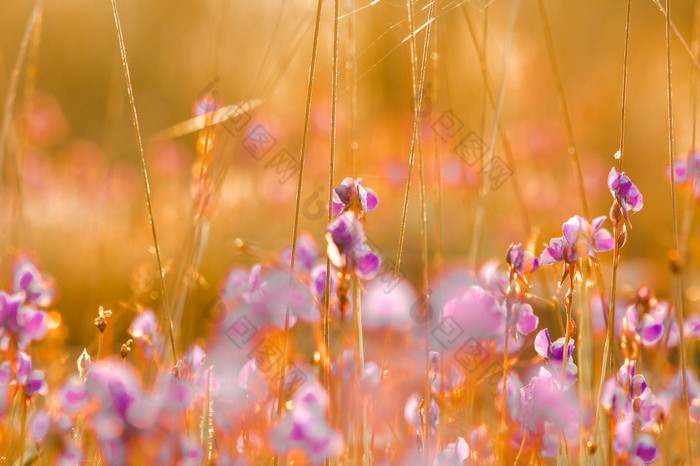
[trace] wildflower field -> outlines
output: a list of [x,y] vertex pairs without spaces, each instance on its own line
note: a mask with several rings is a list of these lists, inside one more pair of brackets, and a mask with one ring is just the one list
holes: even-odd
[[163,2],[124,0],[17,0],[0,4],[0,463],[12,465],[506,465],[700,465],[700,220],[700,145],[697,141],[700,56],[700,0],[607,0],[603,2],[540,0],[213,0]]

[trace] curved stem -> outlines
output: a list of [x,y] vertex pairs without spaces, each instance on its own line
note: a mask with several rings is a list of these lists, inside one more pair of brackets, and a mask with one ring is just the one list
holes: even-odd
[[135,101],[121,24],[117,7],[116,0],[111,0],[111,3],[115,25],[117,32],[120,52],[127,90],[128,97],[132,115],[132,122],[138,147],[139,157],[144,183],[144,188],[149,221],[159,273],[159,277],[160,289],[163,301],[163,306],[168,325],[169,337],[173,360],[173,364],[177,367],[178,359],[175,344],[173,321],[171,315],[166,292],[165,281],[165,275],[160,248],[157,236],[155,223],[152,205],[150,183],[145,158],[143,143]]

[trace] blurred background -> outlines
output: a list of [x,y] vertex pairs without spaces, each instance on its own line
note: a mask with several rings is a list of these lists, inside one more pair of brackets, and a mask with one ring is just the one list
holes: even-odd
[[[299,159],[316,7],[311,0],[189,1],[118,2],[151,183],[154,214],[173,306],[180,309],[184,332],[192,339],[204,327],[224,274],[232,267],[280,261],[280,252],[291,243],[298,172],[280,157]],[[159,293],[139,159],[110,1],[46,0],[21,64],[0,190],[4,260],[15,250],[31,251],[56,281],[59,294],[54,306],[67,326],[66,341],[75,348],[93,344],[98,305],[114,310],[116,324],[108,335],[118,347],[138,305],[158,307]],[[536,0],[514,2],[504,0],[462,2],[414,0],[417,57],[422,58],[429,17],[433,16],[421,116],[431,271],[495,258],[502,262],[510,242],[530,242],[538,253],[569,217],[583,213],[567,144],[565,121],[550,64],[541,15]],[[340,2],[339,41],[338,125],[335,185],[347,176],[358,176],[380,196],[379,209],[368,217],[367,234],[386,263],[396,256],[404,192],[407,181],[416,96],[412,86],[410,30],[404,0],[344,0]],[[624,291],[648,282],[662,298],[672,292],[668,254],[674,247],[670,184],[667,179],[668,149],[665,18],[653,0],[632,2],[628,73],[624,169],[644,194],[645,210],[635,215],[621,264],[619,284]],[[612,201],[605,182],[619,146],[626,2],[545,2],[592,217],[606,215]],[[323,246],[328,187],[334,2],[323,2],[301,204],[300,228]],[[693,95],[698,93],[691,56],[676,36],[672,37],[674,156],[684,160],[692,146]],[[20,1],[0,5],[0,94],[6,102],[34,2]],[[205,102],[226,106],[247,101],[252,108],[241,118],[215,125],[206,158],[199,130],[173,138],[162,132],[195,116]],[[700,238],[689,214],[698,206],[685,187],[678,187],[678,206],[683,243],[688,238],[687,299],[694,314],[700,302]],[[410,194],[402,273],[418,288],[421,266],[420,243],[419,165],[416,157]],[[697,55],[698,7],[691,0],[673,0],[671,15],[678,32]],[[477,257],[472,252],[475,216],[488,153],[506,165],[501,181],[486,180],[483,199],[485,215]],[[488,91],[498,99],[503,91],[500,121],[512,148],[512,160],[497,136]],[[469,141],[481,141],[487,155],[479,161],[466,148]],[[473,37],[484,51],[489,81],[485,86]],[[264,133],[264,144],[245,145],[247,139]],[[609,277],[610,254],[602,259],[603,273]]]

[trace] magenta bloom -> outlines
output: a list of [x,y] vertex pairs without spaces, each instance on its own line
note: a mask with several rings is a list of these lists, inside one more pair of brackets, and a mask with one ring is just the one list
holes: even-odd
[[607,184],[614,198],[618,200],[626,214],[631,210],[637,212],[641,210],[643,206],[643,196],[625,173],[618,173],[614,167],[613,167],[608,175]]
[[[679,160],[674,163],[674,172],[676,184],[690,184],[696,200],[700,201],[700,152],[694,151],[688,155],[687,160]],[[670,167],[667,166],[666,171],[667,178],[670,180]]]
[[435,466],[461,466],[466,459],[468,459],[470,452],[469,446],[462,437],[458,437],[455,443],[447,444],[441,453],[437,457],[435,461]]
[[522,277],[535,271],[539,266],[539,260],[536,256],[529,252],[525,251],[522,244],[518,243],[510,247],[507,254],[507,260],[510,266],[511,266],[518,276]]
[[365,243],[366,239],[362,225],[356,216],[350,212],[346,212],[332,221],[327,230],[326,236],[328,243],[328,255],[333,265],[346,273],[355,274],[361,278],[369,279],[375,275],[380,265],[380,257]]
[[29,355],[22,351],[18,351],[17,360],[17,368],[16,379],[19,384],[24,387],[26,394],[30,397],[36,394],[46,395],[48,392],[48,387],[44,379],[44,373],[39,370],[32,370],[32,361]]
[[302,449],[312,463],[320,463],[324,460],[339,453],[343,447],[343,438],[329,427],[325,418],[325,414],[329,403],[328,396],[322,387],[314,383],[308,383],[298,389],[294,397],[294,408],[285,414],[280,424],[273,428],[268,436],[272,449],[279,453],[285,453],[296,448]]
[[[295,258],[295,268],[305,273],[310,273],[319,255],[318,249],[312,239],[308,235],[304,234],[298,237]],[[291,262],[291,257],[292,249],[291,246],[284,250],[281,255],[285,263],[289,265]]]
[[642,432],[653,432],[655,425],[666,415],[660,415],[664,410],[662,403],[658,402],[642,374],[635,374],[635,362],[623,364],[616,376],[606,381],[601,398],[601,406],[611,415],[614,425],[613,448],[618,455],[630,456],[636,460],[647,464],[652,463],[658,458],[659,451],[653,438],[647,433],[635,433],[634,424],[636,419],[639,423],[639,427]]
[[26,255],[14,263],[13,272],[14,278],[13,287],[15,293],[24,292],[28,303],[39,307],[46,307],[52,304],[55,298],[55,286],[52,281],[42,276],[37,267]]
[[362,185],[362,179],[358,177],[357,181],[347,176],[333,192],[333,215],[337,216],[345,212],[354,208],[360,213],[372,211],[377,208],[379,201],[373,190],[366,188]]
[[[551,341],[548,329],[545,328],[537,334],[534,345],[537,353],[547,361],[549,370],[555,375],[557,382],[561,383],[561,377],[564,354],[565,338],[562,337],[553,342]],[[566,356],[566,361],[565,386],[569,386],[575,383],[577,379],[578,369],[573,360],[574,341],[570,338]]]
[[563,390],[552,373],[542,367],[536,376],[532,377],[529,384],[521,388],[519,392],[519,417],[523,427],[529,430],[535,438],[539,438],[543,446],[542,452],[543,456],[552,456],[556,454],[559,434],[563,431],[567,438],[575,439],[578,435],[579,422],[578,403],[571,390]]
[[12,338],[19,349],[25,349],[28,344],[32,341],[43,339],[47,332],[47,317],[46,313],[27,305],[23,305],[25,298],[24,292],[11,295],[0,290],[0,349],[7,350]]
[[470,338],[475,338],[487,340],[498,334],[502,334],[505,329],[505,317],[504,312],[496,298],[477,285],[473,285],[459,298],[453,299],[446,303],[443,310],[443,317],[453,322],[463,330],[463,337]]
[[595,260],[599,259],[595,253],[608,251],[614,249],[614,239],[608,230],[601,228],[605,220],[604,216],[596,217],[591,226],[585,218],[575,215],[563,224],[563,236],[551,239],[549,246],[544,250],[540,257],[541,263],[547,265],[556,263],[563,260],[568,261],[575,261],[582,257],[589,256]]

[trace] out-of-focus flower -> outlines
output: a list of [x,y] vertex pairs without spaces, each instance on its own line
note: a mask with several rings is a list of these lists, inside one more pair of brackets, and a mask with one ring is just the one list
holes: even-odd
[[[685,160],[677,160],[674,164],[674,175],[676,184],[691,184],[691,188],[696,199],[696,200],[700,202],[700,152],[696,151],[691,151]],[[671,177],[670,166],[666,166],[666,175],[670,182]]]
[[[421,406],[422,402],[422,397],[416,393],[414,393],[409,396],[404,408],[404,418],[406,422],[413,426],[419,435],[422,435],[422,417],[424,417]],[[430,436],[437,431],[437,427],[440,415],[440,409],[434,398],[431,397],[428,432]]]
[[631,210],[636,213],[641,210],[643,206],[643,197],[636,186],[624,172],[620,173],[613,167],[608,176],[607,184],[613,196],[620,204],[626,215]]
[[539,259],[535,255],[528,251],[525,251],[522,244],[518,243],[519,244],[512,244],[507,253],[506,258],[513,274],[518,276],[522,280],[527,283],[526,277],[533,272],[539,267]]
[[[665,416],[661,414],[663,408],[648,386],[643,375],[635,373],[635,362],[627,361],[620,369],[615,377],[606,381],[601,396],[601,405],[611,416],[614,427],[613,449],[622,458],[632,459],[632,463],[641,462],[648,464],[656,461],[659,453],[654,439],[647,432],[653,431],[656,426]],[[637,433],[634,428],[635,422],[639,422],[639,427],[642,433]]]
[[477,285],[473,285],[460,298],[451,300],[445,304],[443,311],[443,318],[455,322],[464,332],[464,337],[487,340],[495,335],[504,333],[505,327],[505,316],[496,298]]
[[32,370],[32,361],[30,356],[26,353],[22,351],[18,351],[17,358],[16,381],[24,388],[27,396],[31,397],[37,394],[46,395],[48,392],[48,387],[44,379],[44,373],[39,370]]
[[44,409],[40,409],[35,412],[30,421],[30,430],[32,437],[36,442],[41,443],[47,436],[51,427],[51,418],[48,412]]
[[52,280],[45,277],[40,273],[37,267],[28,256],[23,256],[14,263],[13,272],[14,277],[13,286],[14,293],[25,292],[27,303],[40,307],[47,307],[51,305],[55,298],[55,284]]
[[379,201],[374,191],[363,186],[361,177],[355,180],[347,176],[333,192],[333,215],[337,216],[349,210],[353,210],[361,217],[363,213],[375,210],[377,208]]
[[332,264],[337,268],[345,273],[354,274],[361,278],[368,279],[373,277],[379,268],[380,258],[365,242],[365,235],[362,225],[356,216],[351,212],[346,212],[332,221],[327,230],[328,254]]
[[254,402],[259,402],[265,400],[268,395],[268,389],[267,382],[264,375],[257,366],[255,359],[251,359],[242,367],[238,374],[237,385],[246,392],[248,396],[252,398]]
[[79,411],[85,407],[88,401],[88,392],[85,383],[79,378],[74,376],[67,381],[59,391],[59,399],[65,412],[73,414]]
[[[311,290],[318,303],[323,303],[325,298],[326,274],[326,266],[322,264],[319,264],[312,270],[311,275],[312,279],[311,284]],[[337,281],[336,275],[333,273],[330,274],[329,289],[331,292],[335,289]],[[332,294],[331,299],[332,301]]]
[[141,313],[135,317],[130,326],[128,332],[134,339],[147,339],[152,341],[157,332],[157,325],[155,313],[150,309],[146,309]]
[[273,450],[279,453],[285,453],[296,448],[302,449],[312,463],[319,463],[324,460],[340,453],[343,444],[342,437],[328,426],[325,418],[325,414],[328,407],[328,396],[322,387],[316,383],[310,382],[299,388],[294,397],[292,410],[284,415],[280,423],[271,430],[269,436],[270,444]]
[[47,332],[47,314],[29,305],[23,305],[26,295],[22,292],[15,294],[8,294],[0,290],[0,349],[5,350],[9,349],[10,341],[15,343],[20,350],[25,349],[28,344],[32,341],[43,339]]
[[556,454],[556,448],[559,435],[563,431],[567,438],[577,438],[579,425],[578,403],[572,391],[562,388],[550,371],[541,366],[538,373],[531,379],[529,384],[519,390],[519,418],[523,427],[532,433],[530,439],[539,439],[542,445],[542,456],[550,456]]
[[[382,276],[368,283],[366,293],[363,297],[363,327],[374,329],[390,327],[396,330],[407,330],[411,325],[411,310],[416,301],[416,295],[409,283],[405,279],[393,286],[394,276]],[[387,284],[391,285],[388,289]]]
[[563,224],[563,236],[551,239],[549,246],[544,250],[540,257],[541,263],[546,265],[556,263],[563,260],[568,261],[574,261],[588,256],[595,260],[599,259],[596,253],[612,250],[614,246],[614,239],[609,231],[601,228],[605,220],[605,216],[596,217],[591,225],[584,217],[574,216]]
[[84,451],[74,445],[69,445],[64,448],[56,462],[56,466],[73,466],[77,464],[83,464],[85,457]]
[[[311,272],[316,262],[319,255],[318,249],[312,239],[307,235],[303,234],[298,237],[295,255],[295,268],[307,274]],[[282,258],[286,264],[290,265],[291,261],[292,248],[290,246],[281,253]]]
[[439,453],[435,460],[434,466],[461,466],[465,460],[469,457],[470,451],[469,446],[465,440],[461,437],[458,437],[456,442],[450,443],[446,445],[442,452]]

